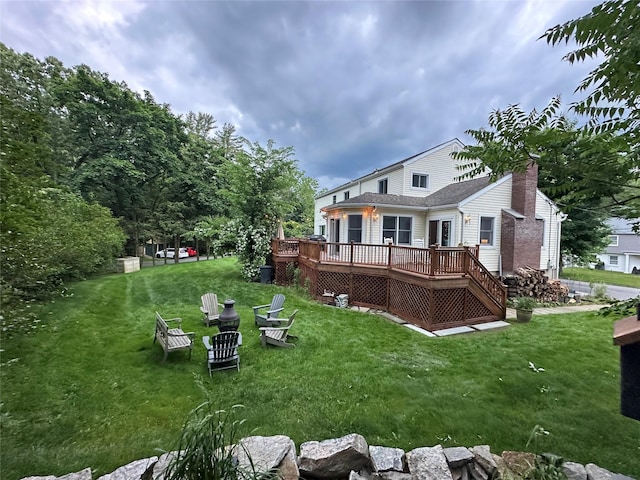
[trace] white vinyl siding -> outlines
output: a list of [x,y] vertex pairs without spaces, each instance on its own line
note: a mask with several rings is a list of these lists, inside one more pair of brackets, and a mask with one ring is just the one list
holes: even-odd
[[402,194],[402,169],[400,168],[397,170],[379,174],[362,182],[361,188],[359,194],[367,192],[379,193],[379,180],[387,178],[388,194]]
[[[544,239],[540,257],[540,264],[539,269],[546,270],[549,265],[558,265],[560,254],[558,241],[559,239],[559,233],[561,226],[561,219],[560,215],[555,213],[558,211],[556,207],[549,204],[545,196],[539,192],[536,194],[536,207],[535,212],[536,218],[544,220]],[[558,272],[554,273],[557,277]]]
[[416,158],[405,165],[404,172],[404,190],[401,194],[412,196],[425,196],[424,189],[413,187],[413,173],[428,174],[428,192],[433,193],[454,182],[455,178],[461,174],[456,168],[457,162],[451,156],[454,146],[463,147],[456,141],[452,141],[445,145],[440,149]]
[[480,234],[480,217],[493,217],[497,220],[494,225],[494,245],[482,247],[480,253],[480,260],[490,271],[495,272],[499,271],[502,209],[511,207],[511,178],[495,186],[467,203],[461,205],[460,210],[469,218],[469,222],[464,224],[460,227],[463,232],[462,242],[467,245],[475,245],[479,244]]

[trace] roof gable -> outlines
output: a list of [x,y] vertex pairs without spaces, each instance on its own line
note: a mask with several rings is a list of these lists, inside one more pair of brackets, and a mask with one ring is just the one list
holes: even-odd
[[382,175],[399,169],[414,162],[423,158],[427,155],[431,154],[450,145],[455,144],[459,145],[462,149],[465,146],[459,139],[455,138],[431,148],[405,158],[399,161],[393,163],[385,167],[375,170],[346,183],[340,185],[320,194],[317,198],[323,197],[334,193],[344,189],[349,186],[367,180],[374,176]]
[[325,210],[332,210],[337,208],[371,206],[411,207],[425,210],[430,208],[454,205],[458,205],[469,200],[503,182],[508,177],[504,177],[495,182],[490,184],[489,176],[483,177],[451,184],[426,197],[422,197],[399,195],[383,194],[368,192],[325,207]]

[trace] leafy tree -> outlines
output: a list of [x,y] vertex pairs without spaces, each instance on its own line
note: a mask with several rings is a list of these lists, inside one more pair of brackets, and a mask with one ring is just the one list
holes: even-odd
[[[605,222],[610,213],[610,207],[622,190],[624,184],[632,181],[634,174],[626,168],[622,151],[627,144],[612,133],[589,134],[575,128],[575,124],[562,117],[551,120],[551,128],[547,125],[552,106],[539,113],[534,111],[526,115],[518,105],[512,105],[504,111],[493,111],[489,118],[490,129],[471,130],[467,132],[477,141],[476,145],[468,146],[454,156],[465,161],[462,165],[460,178],[466,178],[489,172],[493,180],[510,171],[524,171],[530,163],[536,163],[539,167],[539,188],[558,204],[571,218],[563,225],[562,234],[563,253],[585,260],[600,252],[606,244],[606,237],[609,232]],[[609,178],[602,174],[605,170]]]
[[66,182],[86,199],[108,207],[121,222],[130,239],[130,250],[134,250],[147,230],[154,213],[168,209],[164,204],[177,174],[183,166],[179,157],[180,151],[186,140],[182,122],[172,114],[168,106],[157,104],[148,91],[142,96],[132,91],[123,83],[111,81],[106,74],[93,71],[82,64],[57,84],[54,93],[64,119],[67,123],[70,162]]
[[[571,105],[572,110],[589,118],[584,133],[573,146],[574,152],[570,162],[561,164],[552,190],[563,195],[564,209],[593,198],[603,199],[602,207],[614,215],[632,219],[640,218],[640,168],[638,131],[640,116],[640,76],[637,69],[640,64],[640,8],[637,2],[614,0],[597,6],[587,15],[550,29],[542,36],[552,45],[573,40],[578,47],[563,58],[572,63],[596,56],[604,60],[579,85],[575,91],[591,91],[586,98]],[[569,123],[560,111],[560,98],[555,96],[541,112],[524,113],[518,105],[511,105],[503,111],[495,110],[489,117],[489,129],[469,130],[468,133],[476,139],[479,145],[465,148],[457,157],[468,161],[461,178],[471,177],[489,167],[494,178],[508,171],[522,171],[533,161],[539,162],[539,157],[549,149],[545,143],[553,130],[566,131]]]
[[292,159],[293,147],[275,148],[271,139],[265,148],[258,143],[248,144],[246,149],[234,153],[235,158],[227,162],[226,169],[230,187],[224,192],[232,208],[232,215],[239,220],[243,234],[238,237],[239,249],[238,253],[246,279],[251,279],[257,275],[259,266],[264,263],[268,250],[269,240],[276,232],[278,220],[288,217],[293,210],[294,206],[292,201],[299,172],[296,166],[296,161]]
[[63,187],[59,187],[46,172],[50,164],[51,148],[44,140],[47,136],[47,121],[42,114],[24,110],[2,95],[0,101],[3,107],[1,121],[3,135],[0,144],[0,179],[2,186],[0,193],[0,245],[0,258],[2,298],[2,309],[14,310],[20,301],[46,297],[62,286],[63,282],[92,274],[111,263],[122,247],[124,236],[116,221],[107,209],[94,204],[89,204]]
[[630,142],[637,146],[639,141],[637,133],[640,126],[640,77],[638,70],[640,62],[640,6],[637,1],[613,0],[595,6],[590,13],[547,30],[540,38],[545,38],[549,44],[554,45],[573,40],[579,47],[565,55],[564,59],[572,63],[583,61],[587,58],[603,58],[602,62],[578,85],[576,91],[585,91],[594,88],[586,98],[572,105],[572,109],[591,118],[589,130],[593,132],[608,131],[620,131],[627,135]]

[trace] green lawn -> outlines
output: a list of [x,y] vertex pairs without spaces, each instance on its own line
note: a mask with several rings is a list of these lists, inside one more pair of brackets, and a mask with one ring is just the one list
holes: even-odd
[[[234,258],[163,266],[81,282],[72,289],[73,295],[42,307],[40,326],[31,333],[2,340],[0,458],[1,478],[11,480],[29,475],[64,474],[92,466],[95,478],[133,460],[174,448],[187,413],[203,400],[193,376],[201,375],[222,408],[243,403],[244,435],[288,435],[299,445],[306,440],[320,440],[358,432],[374,445],[396,446],[408,450],[421,446],[490,445],[493,452],[535,449],[525,444],[536,424],[551,432],[538,443],[539,451],[550,451],[582,464],[592,462],[612,471],[640,478],[640,422],[619,415],[619,351],[612,343],[612,319],[592,313],[534,317],[529,324],[515,324],[501,331],[432,339],[373,315],[322,306],[292,289],[242,282]],[[228,369],[208,378],[201,336],[217,332],[202,325],[198,299],[206,290],[235,299],[243,336],[240,373]],[[286,293],[285,314],[300,308],[292,333],[299,336],[296,349],[262,349],[250,306],[268,303],[275,292]],[[192,360],[185,352],[173,353],[164,365],[160,346],[152,345],[155,309],[167,317],[182,316],[185,329],[198,333]],[[535,372],[528,362],[545,371]]]
[[561,278],[596,284],[607,284],[631,287],[636,288],[640,288],[640,275],[627,274],[619,272],[608,271],[574,267],[568,267],[562,269]]

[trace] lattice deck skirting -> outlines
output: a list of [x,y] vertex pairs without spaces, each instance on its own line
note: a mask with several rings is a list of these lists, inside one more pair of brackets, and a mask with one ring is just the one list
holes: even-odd
[[292,285],[296,276],[294,272],[298,269],[300,286],[308,287],[311,295],[322,302],[322,294],[326,291],[349,295],[349,304],[385,310],[429,331],[504,319],[506,309],[497,305],[495,299],[487,296],[483,299],[483,291],[475,286],[473,277],[461,274],[438,277],[431,277],[411,272],[386,268],[379,265],[353,265],[320,263],[301,256],[297,257],[273,255],[275,270],[275,283],[282,285]]

